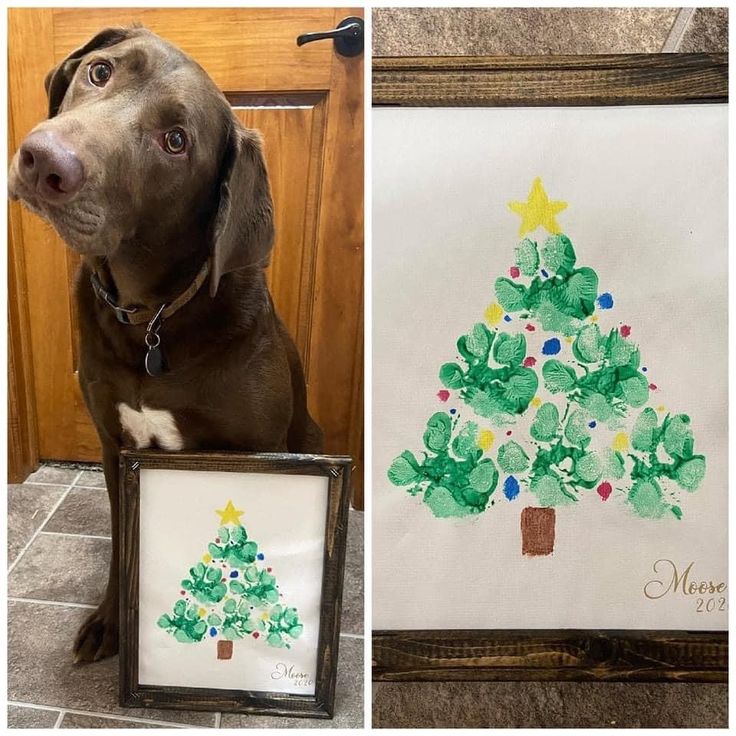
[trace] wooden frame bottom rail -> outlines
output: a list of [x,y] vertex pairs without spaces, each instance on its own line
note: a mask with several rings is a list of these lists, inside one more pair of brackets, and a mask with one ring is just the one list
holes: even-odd
[[373,632],[373,681],[380,681],[643,681],[727,683],[728,679],[728,632],[691,631],[495,630],[446,631],[432,630],[385,630]]

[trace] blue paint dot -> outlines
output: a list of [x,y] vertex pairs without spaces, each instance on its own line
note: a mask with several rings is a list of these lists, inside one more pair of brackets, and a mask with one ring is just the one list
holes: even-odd
[[215,637],[217,634],[217,629],[214,627],[212,627],[209,632],[211,637]]
[[548,273],[546,270],[542,269],[541,268],[541,273],[544,278],[546,278],[548,277]]
[[550,338],[543,343],[542,353],[545,355],[555,355],[559,353],[561,349],[561,345],[558,338]]
[[232,578],[234,578],[238,577],[238,573],[239,574],[237,570],[233,570],[235,571],[231,571],[229,576]]
[[265,557],[263,553],[258,553],[257,555],[257,559],[259,560],[263,560]]
[[514,476],[508,476],[505,480],[503,490],[504,494],[509,501],[513,500],[519,495],[520,489],[518,482]]
[[597,303],[601,309],[611,309],[614,304],[613,296],[607,292],[606,293],[600,294],[597,298]]
[[511,316],[507,314],[508,315],[505,315],[503,319],[504,319],[505,322],[509,322],[512,320]]
[[642,367],[642,370],[643,372],[647,372],[648,369],[646,367]]
[[449,410],[449,413],[453,415],[456,413],[456,409],[454,408],[453,408]]
[[595,428],[597,425],[596,421],[592,421],[587,425],[591,428]]

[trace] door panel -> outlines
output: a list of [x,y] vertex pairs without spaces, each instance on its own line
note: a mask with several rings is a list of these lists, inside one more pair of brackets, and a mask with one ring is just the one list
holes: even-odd
[[[297,48],[295,38],[305,31],[330,29],[346,16],[363,14],[356,9],[83,9],[13,9],[9,11],[11,142],[13,152],[30,129],[47,114],[43,80],[48,70],[103,27],[139,22],[188,52],[203,66],[226,95],[243,124],[262,132],[275,206],[276,242],[267,277],[278,311],[295,340],[305,365],[310,409],[323,428],[328,452],[351,454],[356,461],[362,460],[363,118],[362,57],[346,59],[335,54],[330,40]],[[77,377],[77,322],[70,288],[80,259],[62,243],[50,226],[13,203],[10,214],[26,264],[22,286],[27,292],[33,380],[41,458],[99,461],[99,444],[83,403]],[[356,500],[362,504],[362,461],[356,475]]]
[[317,222],[320,178],[323,165],[323,147],[326,105],[326,95],[313,93],[302,98],[293,95],[288,98],[257,99],[250,104],[241,96],[231,101],[237,116],[247,127],[259,130],[263,136],[265,154],[271,182],[275,213],[276,243],[270,267],[267,272],[268,282],[280,315],[295,340],[307,372],[314,283],[314,257],[317,247]]

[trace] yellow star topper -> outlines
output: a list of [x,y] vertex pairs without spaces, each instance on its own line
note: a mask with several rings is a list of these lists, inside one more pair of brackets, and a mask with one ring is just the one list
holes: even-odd
[[537,176],[534,180],[526,202],[513,201],[508,203],[509,209],[522,218],[519,234],[520,237],[535,230],[541,225],[552,234],[557,234],[562,231],[555,218],[560,212],[567,208],[567,202],[550,200],[543,187],[541,179]]
[[221,524],[224,525],[230,523],[240,526],[240,517],[244,512],[244,511],[236,509],[231,500],[229,500],[225,508],[221,510],[215,510],[221,516]]

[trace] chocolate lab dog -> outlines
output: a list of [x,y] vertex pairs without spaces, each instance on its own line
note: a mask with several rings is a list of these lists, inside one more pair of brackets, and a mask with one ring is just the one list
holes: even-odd
[[275,312],[263,275],[274,237],[270,188],[258,134],[242,127],[225,98],[200,66],[182,52],[144,28],[105,29],[51,70],[45,79],[50,117],[31,131],[12,160],[9,175],[10,194],[52,224],[68,245],[83,257],[75,289],[81,337],[79,376],[84,397],[100,438],[112,517],[113,554],[105,599],[79,630],[74,647],[78,663],[115,655],[118,645],[118,468],[120,448],[320,452],[321,432],[307,411],[304,375],[295,345]]

